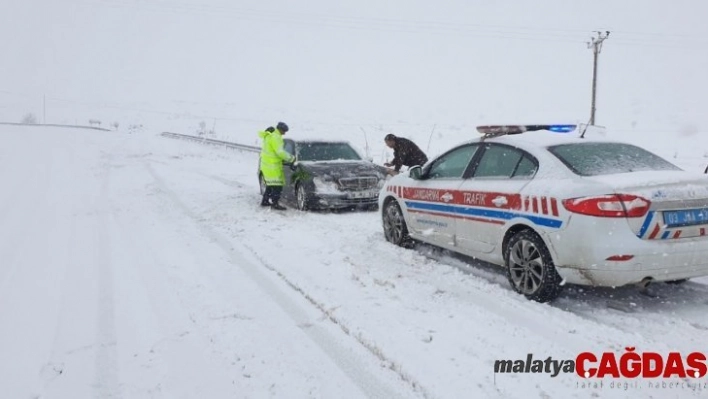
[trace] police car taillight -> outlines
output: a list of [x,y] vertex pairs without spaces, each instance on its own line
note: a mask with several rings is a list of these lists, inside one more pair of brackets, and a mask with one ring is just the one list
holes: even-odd
[[590,216],[605,217],[643,217],[648,212],[651,202],[645,198],[629,194],[614,194],[598,196],[566,199],[562,201],[565,208],[571,212]]

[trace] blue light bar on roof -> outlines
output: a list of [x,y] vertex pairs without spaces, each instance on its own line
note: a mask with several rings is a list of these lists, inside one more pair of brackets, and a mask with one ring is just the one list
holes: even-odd
[[488,137],[494,137],[504,135],[512,135],[532,131],[545,130],[558,133],[566,133],[574,131],[576,129],[576,125],[566,124],[558,124],[554,125],[495,125],[477,126],[478,132]]
[[571,132],[575,130],[576,129],[576,125],[550,125],[547,130],[554,132],[563,133]]

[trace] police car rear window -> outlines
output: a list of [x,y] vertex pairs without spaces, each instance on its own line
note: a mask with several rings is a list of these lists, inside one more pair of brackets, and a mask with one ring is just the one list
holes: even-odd
[[589,142],[558,145],[548,147],[549,151],[559,159],[573,172],[582,176],[593,176],[644,171],[682,170],[664,159],[644,149],[630,144],[618,143]]

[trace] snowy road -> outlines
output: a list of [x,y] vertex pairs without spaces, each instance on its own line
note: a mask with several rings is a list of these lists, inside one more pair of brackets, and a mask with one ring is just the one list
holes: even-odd
[[384,242],[377,213],[316,214],[292,211],[282,214],[259,208],[255,171],[257,155],[147,135],[143,136],[61,129],[2,127],[0,228],[0,390],[10,397],[191,397],[228,398],[489,397],[685,397],[705,395],[706,391],[637,388],[632,391],[582,388],[576,375],[493,374],[495,359],[521,359],[531,352],[536,358],[573,359],[580,352],[622,351],[628,345],[643,351],[705,351],[708,280],[693,280],[682,286],[656,285],[654,299],[627,288],[612,290],[569,287],[553,306],[529,302],[511,291],[501,271],[484,265],[470,266],[455,257],[428,250],[412,251],[394,247]]
[[3,135],[12,145],[2,149],[3,204],[0,309],[1,388],[4,397],[20,398],[139,397],[396,397],[413,392],[392,372],[382,368],[379,361],[345,335],[316,308],[262,266],[258,260],[232,250],[227,238],[206,225],[171,191],[144,155],[126,150],[126,138],[106,137],[104,133],[64,131],[23,130]]

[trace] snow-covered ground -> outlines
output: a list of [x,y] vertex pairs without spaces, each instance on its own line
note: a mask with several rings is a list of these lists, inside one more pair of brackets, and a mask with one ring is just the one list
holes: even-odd
[[[695,279],[681,286],[654,285],[655,298],[641,295],[634,288],[598,289],[571,287],[552,305],[530,302],[511,291],[501,270],[427,248],[405,250],[385,243],[377,213],[280,213],[260,208],[256,174],[257,154],[165,138],[152,131],[133,134],[61,128],[0,126],[0,170],[0,355],[0,390],[6,398],[146,397],[277,398],[428,398],[495,397],[503,398],[686,397],[705,395],[707,390],[650,388],[646,379],[625,388],[586,388],[575,374],[494,374],[494,360],[536,358],[573,359],[581,352],[623,352],[626,346],[659,353],[705,351],[708,278]],[[704,158],[674,159],[683,167],[704,167]]]
[[0,52],[8,61],[0,63],[0,121],[87,125],[91,119],[114,131],[0,125],[0,398],[265,398],[452,398],[687,397],[707,394],[708,390],[641,386],[584,388],[575,375],[493,374],[494,360],[536,358],[570,359],[583,351],[621,353],[627,345],[642,351],[705,351],[708,279],[696,279],[679,286],[656,284],[652,299],[631,288],[597,289],[569,287],[553,305],[532,303],[513,293],[500,270],[426,247],[407,251],[385,243],[377,213],[274,213],[257,207],[256,154],[164,138],[159,132],[193,134],[258,146],[256,131],[283,120],[290,125],[289,138],[323,137],[348,140],[380,164],[392,158],[382,139],[388,132],[413,139],[430,157],[476,135],[475,125],[525,123],[585,123],[589,119],[593,57],[587,43],[598,31],[611,30],[598,61],[597,124],[607,126],[607,136],[639,144],[690,170],[703,171],[708,164],[707,78],[708,6],[701,1],[601,0],[590,2],[508,0],[504,2],[330,0],[235,2],[231,0],[25,0],[0,3]]

